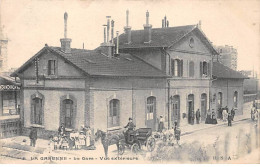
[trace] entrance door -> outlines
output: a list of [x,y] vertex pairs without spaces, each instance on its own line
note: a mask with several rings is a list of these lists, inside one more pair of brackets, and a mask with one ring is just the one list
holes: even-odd
[[191,94],[189,95],[188,96],[188,123],[191,124],[192,122],[191,116],[193,112],[193,117],[194,115],[194,96],[195,95]]
[[73,128],[73,101],[69,99],[65,99],[67,100],[63,100],[63,106],[62,113],[63,111],[61,118],[61,123],[64,123],[65,127],[68,128]]
[[179,127],[180,123],[180,97],[177,95],[176,94],[173,98],[172,111],[171,115],[172,125],[174,125],[174,122],[177,121],[177,124]]
[[151,96],[147,98],[147,104],[146,119],[146,124],[147,128],[152,128],[153,131],[157,130],[156,129],[156,125],[155,127],[156,123],[156,98],[153,96]]
[[207,114],[207,96],[204,92],[201,96],[201,121],[205,121]]

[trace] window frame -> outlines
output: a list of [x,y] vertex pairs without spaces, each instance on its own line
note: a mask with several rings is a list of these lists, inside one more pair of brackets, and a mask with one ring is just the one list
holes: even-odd
[[48,67],[47,72],[48,76],[55,76],[56,74],[56,60],[50,59],[52,60],[48,60]]

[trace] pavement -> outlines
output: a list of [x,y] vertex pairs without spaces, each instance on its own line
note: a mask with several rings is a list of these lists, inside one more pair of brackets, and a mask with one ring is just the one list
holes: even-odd
[[[67,150],[69,151],[61,150],[57,150],[51,151],[48,144],[48,140],[41,139],[37,139],[36,147],[30,147],[30,139],[26,136],[17,136],[11,138],[1,139],[0,142],[1,151],[0,158],[0,162],[4,162],[4,160],[10,159],[21,160],[25,163],[40,163],[35,161],[34,162],[34,158],[45,156],[66,156],[72,158],[85,156],[85,159],[93,157],[99,158],[105,155],[103,149],[102,144],[96,143],[97,150]],[[205,123],[183,126],[181,127],[182,135],[186,135],[194,133],[203,130],[217,127],[218,126],[227,126],[227,122],[223,122],[222,120],[218,120],[218,124],[203,124]],[[249,119],[251,119],[250,112],[251,107],[253,102],[249,102],[244,104],[244,111],[243,115],[235,115],[233,123]],[[109,146],[109,155],[117,156],[116,146]],[[53,163],[50,160],[46,160],[46,163]],[[130,151],[126,149],[126,155],[128,155]]]

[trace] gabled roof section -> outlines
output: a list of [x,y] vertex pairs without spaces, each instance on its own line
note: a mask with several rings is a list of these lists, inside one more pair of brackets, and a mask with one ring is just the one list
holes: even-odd
[[144,30],[132,30],[131,33],[131,43],[127,45],[127,34],[121,34],[119,37],[119,49],[140,48],[144,48],[155,47],[153,48],[160,47],[170,47],[176,44],[182,39],[186,37],[189,34],[194,31],[198,32],[200,33],[198,33],[202,41],[206,43],[206,44],[214,54],[217,54],[217,52],[208,39],[202,31],[197,25],[188,25],[184,26],[173,27],[161,28],[153,28],[151,31],[151,42],[149,43],[144,43]]
[[213,66],[212,73],[213,77],[219,78],[232,79],[247,79],[249,78],[245,76],[239,72],[232,69],[224,65],[219,62],[213,62]]
[[95,51],[91,51],[83,49],[71,49],[71,53],[67,54],[67,53],[62,52],[60,47],[52,47],[47,45],[14,72],[10,76],[18,76],[17,74],[22,72],[24,70],[33,62],[36,57],[41,55],[46,49],[50,51],[63,59],[87,75],[96,76],[101,76],[132,77],[168,77],[165,73],[149,64],[132,55],[128,54],[121,54],[117,57],[109,57],[99,52]]
[[22,85],[18,82],[14,80],[16,79],[11,78],[11,77],[0,74],[0,85],[15,85],[19,86]]
[[72,50],[71,55],[61,52],[59,47],[50,47],[54,50],[60,54],[66,59],[87,73],[92,76],[106,76],[129,77],[167,77],[167,75],[165,74],[160,70],[132,55],[128,54],[121,53],[118,57],[109,57],[99,52],[93,51],[89,51],[82,49]]

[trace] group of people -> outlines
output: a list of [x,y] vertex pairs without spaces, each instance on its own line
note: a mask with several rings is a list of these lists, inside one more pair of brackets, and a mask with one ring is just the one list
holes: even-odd
[[90,146],[91,146],[91,130],[89,126],[85,127],[81,127],[83,128],[79,131],[78,131],[74,129],[71,131],[70,132],[66,131],[64,124],[63,124],[59,127],[58,131],[58,135],[54,136],[50,136],[50,145],[53,145],[54,150],[59,149],[66,149],[64,150],[71,149],[79,149],[86,148]]
[[221,118],[224,122],[228,121],[228,126],[232,126],[232,121],[234,121],[235,113],[235,108],[233,108],[229,111],[228,107],[227,106],[223,108],[221,108],[219,109],[220,115],[220,120]]
[[199,109],[198,108],[194,114],[194,111],[189,112],[189,124],[194,125],[194,122],[196,118],[196,124],[199,124],[200,122],[201,114]]
[[258,119],[258,108],[255,101],[254,100],[253,105],[251,109],[251,118],[253,121],[257,121]]

